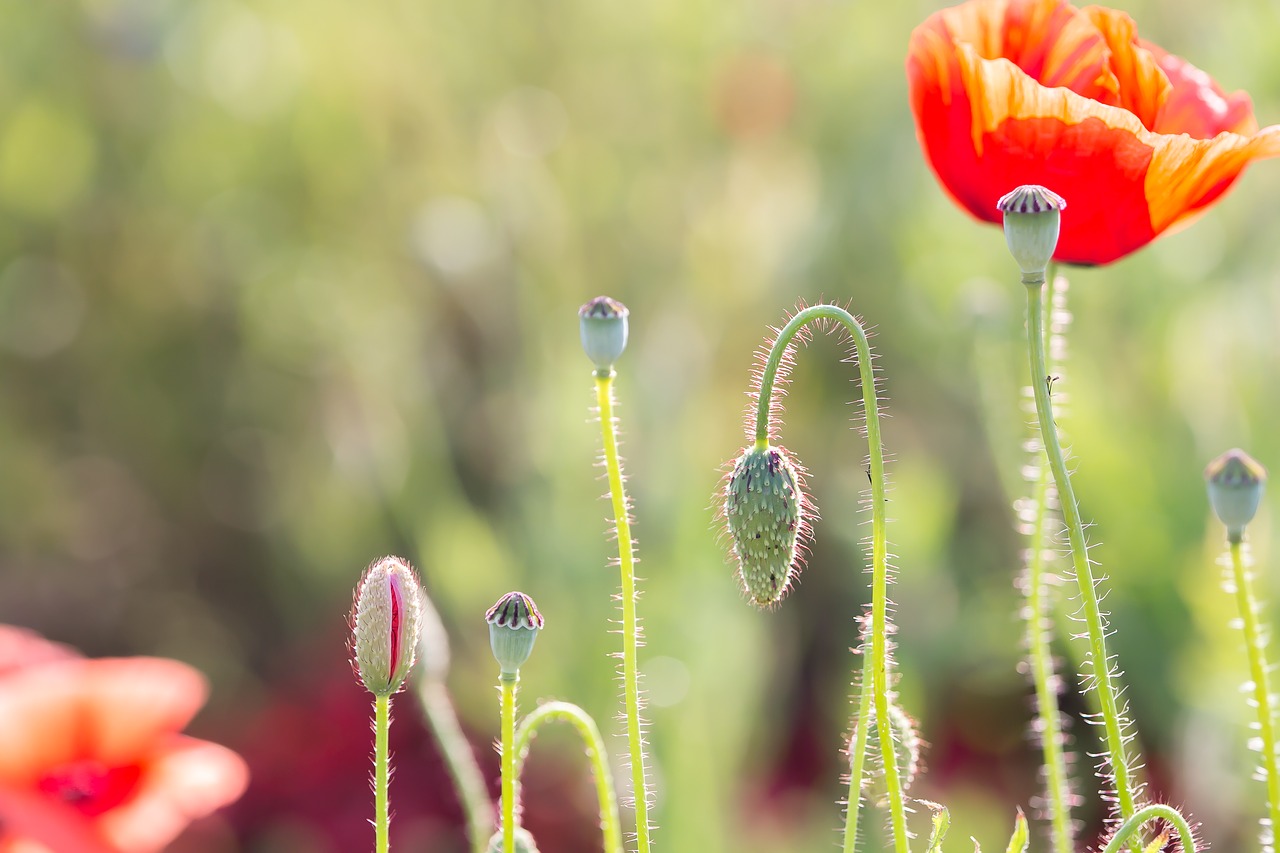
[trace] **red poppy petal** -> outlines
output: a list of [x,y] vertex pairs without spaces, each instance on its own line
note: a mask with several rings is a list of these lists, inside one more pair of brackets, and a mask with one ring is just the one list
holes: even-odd
[[148,763],[139,792],[133,800],[103,815],[98,823],[104,835],[122,849],[134,853],[148,853],[162,849],[193,820],[207,815],[239,798],[248,783],[248,767],[237,754],[219,745],[186,737],[177,736],[168,740],[162,752]]
[[204,701],[206,689],[203,677],[191,667],[176,661],[148,658],[91,660],[77,659],[23,668],[0,681],[0,780],[32,784],[53,767],[91,757],[110,767],[130,763],[149,750],[156,737],[178,731],[185,726]]
[[1256,160],[1280,156],[1280,124],[1263,129],[1252,137],[1224,132],[1211,139],[1194,139],[1187,135],[1156,137],[1155,153],[1146,181],[1146,194],[1149,201],[1152,226],[1158,233],[1187,219],[1220,196],[1234,181],[1248,164]]
[[1069,5],[1055,0],[979,0],[941,10],[926,21],[922,28],[933,28],[942,35],[946,51],[951,53],[953,41],[969,44],[985,59],[1007,58],[1044,85],[1067,87],[1085,96],[1114,104],[1118,95],[1118,83],[1107,62],[1107,45],[1088,18]]
[[1173,89],[1155,54],[1138,43],[1136,25],[1126,13],[1092,5],[1082,10],[1107,43],[1110,67],[1119,84],[1119,99],[1113,104],[1132,112],[1147,129],[1156,129],[1157,117]]
[[1237,92],[1228,96],[1208,74],[1180,57],[1169,54],[1156,46],[1143,43],[1157,59],[1172,85],[1172,91],[1152,129],[1158,132],[1173,134],[1186,133],[1197,139],[1209,139],[1222,132],[1250,135],[1257,132],[1258,125],[1253,112],[1251,99],[1245,92]]
[[101,837],[92,821],[85,818],[74,809],[30,791],[0,788],[0,823],[5,833],[0,839],[0,851],[7,853],[32,853],[36,850],[46,849],[58,853],[121,853]]
[[0,625],[0,676],[24,667],[55,661],[79,657],[79,653],[69,646],[49,641],[34,631],[10,625]]
[[182,730],[205,702],[208,688],[204,677],[194,668],[175,660],[138,657],[94,660],[83,700],[86,712],[93,721],[96,755],[108,764],[125,763],[149,748],[156,736]]

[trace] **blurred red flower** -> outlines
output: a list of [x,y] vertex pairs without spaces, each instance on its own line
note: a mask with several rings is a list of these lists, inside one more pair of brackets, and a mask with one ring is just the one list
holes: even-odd
[[1280,125],[1259,131],[1247,93],[1226,94],[1205,72],[1137,37],[1135,22],[1122,12],[1096,6],[1077,9],[1062,0],[971,0],[933,14],[911,34],[906,71],[919,140],[940,182],[954,199],[980,220],[999,223],[998,197],[1021,184],[1042,184],[1067,199],[1056,258],[1066,263],[1107,264],[1136,250],[1170,228],[1187,222],[1220,196],[1251,161],[1280,155]]
[[[150,853],[166,846],[192,821],[238,798],[247,783],[247,771],[239,756],[224,747],[178,734],[205,701],[207,689],[202,675],[178,661],[150,658],[86,659],[26,632],[0,627],[0,819],[0,851],[7,853]],[[24,666],[14,649],[25,649],[32,661]]]

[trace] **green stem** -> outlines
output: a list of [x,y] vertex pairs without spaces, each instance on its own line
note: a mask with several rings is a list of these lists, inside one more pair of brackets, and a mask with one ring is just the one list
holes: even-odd
[[389,821],[388,790],[389,776],[389,754],[388,737],[390,717],[390,696],[378,695],[375,700],[375,853],[388,853],[389,847],[388,835]]
[[613,412],[612,382],[614,373],[596,373],[596,389],[607,473],[618,542],[621,583],[620,601],[622,610],[624,701],[636,819],[637,849],[639,853],[650,853],[649,801],[641,728],[637,652],[639,641],[637,624],[634,567],[635,561],[627,498],[624,487]]
[[428,723],[439,746],[453,780],[466,816],[472,853],[485,853],[493,828],[494,810],[473,751],[462,730],[446,689],[441,682],[421,680],[416,684],[416,692]]
[[1104,847],[1102,853],[1117,853],[1136,836],[1139,829],[1150,820],[1161,819],[1171,824],[1177,833],[1183,853],[1192,853],[1196,850],[1194,837],[1190,828],[1184,817],[1176,810],[1164,804],[1150,804],[1127,818]]
[[1031,377],[1042,441],[1058,493],[1060,506],[1066,523],[1074,570],[1080,592],[1090,646],[1090,659],[1102,709],[1107,755],[1112,771],[1120,817],[1125,820],[1133,816],[1135,809],[1130,767],[1123,731],[1124,727],[1105,643],[1105,628],[1088,556],[1084,530],[1057,433],[1048,386],[1043,332],[1041,290],[1045,278],[1041,276],[1022,276],[1027,292],[1027,328]]
[[[1063,743],[1061,716],[1055,684],[1051,643],[1052,635],[1048,627],[1050,606],[1047,586],[1045,582],[1048,526],[1050,519],[1051,484],[1049,468],[1037,450],[1035,455],[1038,462],[1034,492],[1027,569],[1027,635],[1032,676],[1036,697],[1046,778],[1046,795],[1050,809],[1052,842],[1055,853],[1071,853],[1073,846],[1070,817],[1070,796]],[[1055,278],[1050,274],[1043,299],[1051,319],[1057,292]],[[1045,324],[1043,345],[1052,353],[1051,321]],[[1051,360],[1051,370],[1057,367]]]
[[502,734],[501,755],[502,768],[501,773],[501,792],[503,847],[504,853],[515,853],[515,816],[514,801],[515,777],[514,724],[516,687],[519,677],[517,672],[509,676],[504,673],[500,677],[501,701],[501,730]]
[[1258,605],[1253,593],[1251,574],[1247,567],[1241,539],[1234,536],[1229,543],[1230,557],[1237,603],[1240,613],[1258,717],[1259,732],[1262,743],[1263,768],[1267,786],[1270,832],[1275,833],[1280,825],[1280,775],[1277,771],[1277,757],[1273,703],[1265,654],[1265,639],[1259,626]]
[[858,712],[850,758],[850,786],[846,807],[846,820],[842,853],[853,853],[856,848],[862,784],[869,731],[870,714],[873,703],[872,695],[873,677],[870,670],[873,657],[864,653],[858,704]]
[[623,853],[620,826],[619,810],[602,737],[593,719],[581,708],[570,703],[556,701],[546,703],[525,717],[515,735],[514,745],[515,775],[519,779],[533,737],[540,725],[552,721],[568,722],[577,732],[585,745],[595,778],[604,853]]
[[[866,420],[871,488],[873,582],[872,590],[871,660],[863,664],[871,668],[875,719],[889,799],[892,829],[896,853],[909,853],[909,843],[906,828],[904,796],[898,769],[889,712],[890,692],[888,641],[887,592],[888,578],[884,460],[874,372],[869,343],[862,323],[839,306],[822,304],[809,307],[797,313],[780,332],[769,353],[761,379],[755,426],[756,447],[763,448],[769,445],[770,403],[779,366],[787,349],[804,326],[812,321],[834,321],[840,323],[854,339]],[[845,850],[850,850],[850,826],[856,834],[856,814],[862,778],[851,774],[849,796],[846,820]],[[864,688],[860,695],[857,723],[857,735],[866,731],[869,715]],[[857,736],[850,766],[862,766],[865,738]]]

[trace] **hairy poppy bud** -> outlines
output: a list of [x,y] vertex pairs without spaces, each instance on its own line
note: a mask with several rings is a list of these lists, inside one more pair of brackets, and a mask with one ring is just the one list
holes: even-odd
[[503,676],[513,676],[530,657],[538,632],[544,627],[544,620],[531,597],[521,592],[513,591],[500,598],[486,614],[486,621],[489,625],[491,648]]
[[[516,853],[539,853],[533,836],[524,827],[516,827],[514,845]],[[503,833],[499,830],[490,839],[486,853],[503,853]]]
[[763,449],[751,447],[738,458],[726,483],[724,499],[724,515],[743,587],[757,605],[766,606],[780,601],[802,564],[799,545],[806,523],[800,473],[782,448],[770,446]]
[[1044,273],[1058,243],[1060,228],[1061,211],[1066,207],[1066,202],[1060,196],[1039,185],[1023,185],[1002,197],[996,205],[1003,214],[1004,230],[1008,247],[1025,277]]
[[628,320],[629,312],[625,305],[607,296],[599,296],[584,304],[579,310],[581,340],[585,352],[602,375],[607,375],[626,347],[628,338]]
[[368,690],[378,696],[389,696],[400,689],[414,662],[420,627],[420,585],[411,567],[398,557],[388,556],[374,562],[366,570],[357,592],[354,615],[354,641],[355,663],[359,676]]
[[1265,468],[1243,451],[1233,448],[1212,461],[1205,470],[1205,476],[1210,504],[1214,512],[1227,528],[1229,541],[1238,542],[1242,538],[1245,526],[1251,521],[1256,513],[1264,491],[1267,474]]

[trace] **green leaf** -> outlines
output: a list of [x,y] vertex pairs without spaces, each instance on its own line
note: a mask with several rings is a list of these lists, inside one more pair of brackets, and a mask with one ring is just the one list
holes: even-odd
[[1007,847],[1006,853],[1025,853],[1029,843],[1029,833],[1027,823],[1023,814],[1019,808],[1017,816],[1014,830]]

